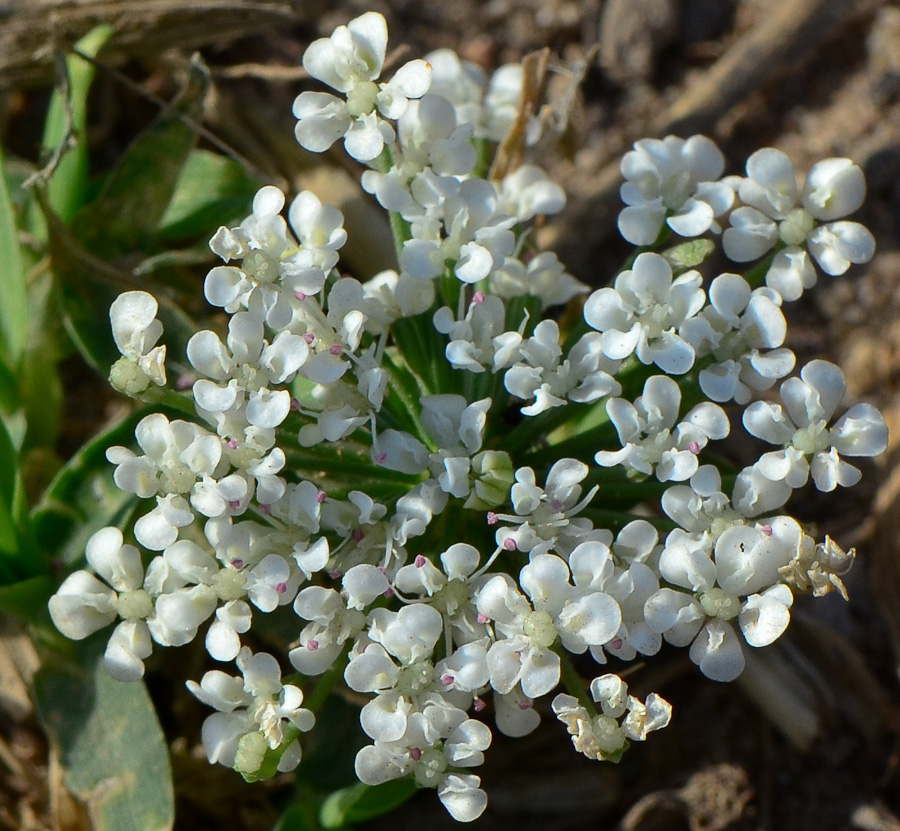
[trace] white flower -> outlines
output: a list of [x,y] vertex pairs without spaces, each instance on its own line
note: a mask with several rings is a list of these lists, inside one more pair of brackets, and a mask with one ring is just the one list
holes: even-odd
[[849,486],[857,483],[862,476],[859,470],[843,460],[842,456],[877,456],[887,448],[888,432],[882,415],[872,406],[864,403],[855,405],[831,426],[827,426],[844,396],[846,384],[843,374],[838,367],[825,361],[815,360],[803,367],[800,379],[793,378],[784,382],[779,390],[784,406],[767,402],[755,402],[744,412],[744,425],[751,434],[770,443],[783,445],[785,449],[764,454],[756,465],[761,474],[773,481],[782,481],[792,488],[802,487],[811,475],[819,491],[832,491],[838,486]]
[[469,768],[483,763],[483,751],[489,747],[492,737],[489,729],[483,723],[467,717],[464,711],[444,703],[432,702],[420,712],[411,713],[405,734],[397,741],[378,741],[361,749],[356,756],[355,769],[359,780],[370,785],[377,785],[412,773],[418,787],[435,787],[439,798],[454,819],[461,822],[472,822],[483,813],[488,799],[480,787],[480,780],[477,776],[455,773],[447,768]]
[[694,348],[679,334],[678,329],[703,307],[705,296],[701,287],[702,277],[697,271],[688,271],[674,279],[670,265],[662,256],[654,253],[641,253],[634,261],[633,268],[619,274],[613,288],[601,288],[590,295],[585,304],[584,317],[589,326],[603,333],[602,348],[609,358],[621,360],[635,353],[643,364],[654,363],[667,373],[684,374],[694,365]]
[[558,631],[550,614],[545,611],[533,609],[526,598],[515,588],[511,578],[504,574],[498,574],[487,581],[476,594],[476,605],[480,614],[489,620],[497,638],[488,651],[486,660],[490,676],[490,684],[498,692],[504,694],[511,692],[516,685],[520,685],[525,696],[533,699],[550,692],[560,681],[560,658],[551,648],[558,638]]
[[448,307],[443,307],[434,313],[433,324],[439,333],[448,335],[450,341],[445,352],[447,359],[453,367],[476,373],[484,372],[486,368],[496,366],[497,355],[502,345],[502,339],[498,340],[504,332],[505,322],[505,308],[502,298],[493,295],[475,297],[469,305],[464,318],[456,320]]
[[227,262],[239,261],[235,264],[215,267],[208,273],[204,286],[205,296],[210,303],[233,313],[243,308],[250,310],[275,330],[285,329],[300,309],[302,299],[319,294],[325,284],[327,272],[337,263],[339,249],[346,239],[341,212],[331,206],[321,204],[316,196],[309,192],[300,192],[291,204],[289,214],[293,229],[300,239],[298,243],[281,214],[285,201],[285,195],[275,186],[263,186],[254,197],[252,214],[234,228],[221,227],[210,242],[211,250]]
[[588,292],[588,287],[569,274],[554,252],[543,251],[530,258],[526,264],[519,259],[512,257],[505,258],[503,264],[491,272],[490,279],[490,288],[492,293],[506,300],[524,295],[532,295],[541,299],[543,310],[555,305],[563,305],[576,296]]
[[735,194],[728,183],[717,181],[724,169],[724,158],[715,143],[703,135],[695,135],[686,140],[671,135],[663,139],[642,139],[622,158],[621,171],[625,181],[620,190],[621,197],[627,206],[619,215],[618,226],[622,237],[636,245],[652,245],[665,221],[677,234],[686,237],[698,236],[711,229],[720,230],[715,220],[730,208]]
[[104,657],[104,664],[110,675],[119,680],[128,681],[140,680],[144,673],[143,660],[152,653],[151,633],[147,619],[165,630],[165,622],[156,618],[155,599],[166,586],[155,586],[148,572],[146,584],[140,552],[133,546],[124,543],[122,533],[117,527],[105,527],[94,533],[86,545],[86,556],[88,563],[105,583],[86,570],[76,571],[66,578],[49,602],[49,611],[57,629],[71,639],[82,640],[121,617],[120,622],[110,637]]
[[661,506],[664,512],[683,529],[691,533],[701,533],[708,532],[716,538],[726,526],[735,522],[742,522],[742,515],[732,507],[729,499],[721,490],[721,473],[712,465],[702,465],[690,478],[689,485],[677,485],[666,490],[661,499]]
[[303,629],[298,639],[298,645],[289,652],[289,659],[294,667],[305,675],[319,675],[326,671],[339,656],[346,642],[356,637],[364,629],[366,618],[362,611],[347,604],[337,591],[317,586],[309,586],[299,592],[294,603],[294,610],[298,616],[311,622]]
[[498,213],[498,194],[493,184],[483,179],[468,179],[460,183],[458,193],[444,201],[442,215],[443,235],[439,227],[431,227],[431,233],[425,233],[425,228],[404,243],[400,258],[402,268],[417,279],[433,279],[443,274],[447,260],[452,262],[453,273],[464,283],[473,284],[487,278],[491,271],[503,264],[505,258],[514,252],[515,236],[511,229],[516,219]]
[[119,295],[110,307],[110,319],[114,340],[126,363],[119,361],[115,366],[111,375],[112,384],[130,394],[140,393],[151,383],[162,386],[166,383],[165,361],[166,347],[155,345],[163,331],[162,323],[157,319],[158,303],[152,295],[142,291],[130,291]]
[[590,647],[599,647],[612,640],[622,624],[622,612],[616,600],[605,589],[613,573],[613,563],[608,548],[603,558],[601,551],[606,547],[595,543],[584,543],[575,548],[570,557],[574,562],[570,576],[569,566],[562,558],[548,554],[535,555],[520,572],[519,583],[531,600],[536,613],[544,612],[551,618],[563,647],[570,652],[578,654],[585,652]]
[[[344,674],[345,681],[354,691],[377,693],[363,708],[360,719],[364,732],[377,741],[399,741],[407,731],[409,714],[422,710],[430,703],[441,703],[449,694],[449,685],[444,683],[434,665],[433,651],[444,630],[442,616],[434,607],[423,603],[414,603],[394,612],[384,609],[374,609],[369,615],[368,637],[357,641]],[[456,705],[469,706],[471,695],[455,693]]]
[[779,637],[788,626],[793,598],[790,589],[780,582],[780,570],[792,561],[803,535],[800,525],[788,517],[777,517],[755,526],[739,524],[728,526],[715,541],[713,557],[705,544],[682,532],[672,532],[660,557],[659,573],[670,584],[688,590],[691,594],[671,588],[661,588],[644,603],[647,624],[675,646],[691,645],[690,656],[708,678],[720,681],[734,680],[744,668],[744,656],[730,621],[736,621],[748,644],[755,647],[768,645]]
[[549,472],[543,489],[537,485],[533,468],[521,467],[515,473],[516,482],[511,487],[511,500],[515,514],[489,513],[489,523],[504,522],[512,524],[500,527],[496,533],[497,544],[509,550],[530,551],[533,555],[555,551],[565,554],[581,541],[590,538],[593,528],[590,521],[576,516],[594,497],[598,487],[593,488],[583,499],[580,483],[589,473],[588,466],[575,459],[563,458],[554,463]]
[[833,158],[820,161],[811,168],[802,191],[798,190],[793,164],[785,154],[773,148],[764,148],[751,155],[747,162],[747,178],[742,180],[738,192],[745,205],[731,213],[731,227],[723,233],[723,246],[727,257],[739,262],[754,260],[764,255],[779,242],[786,246],[777,256],[766,278],[767,284],[776,290],[787,300],[795,300],[815,282],[815,273],[808,263],[801,248],[805,244],[824,272],[831,275],[843,274],[851,264],[868,262],[874,254],[874,239],[869,231],[859,223],[837,220],[856,211],[862,204],[865,194],[865,182],[862,170],[849,159]]
[[610,399],[606,406],[610,419],[617,431],[622,447],[619,451],[598,451],[595,455],[596,462],[605,467],[621,465],[647,475],[654,473],[659,481],[682,481],[691,477],[698,468],[697,456],[710,439],[724,439],[729,433],[728,418],[722,408],[710,402],[702,402],[690,410],[676,427],[681,400],[681,391],[675,381],[664,375],[655,375],[646,380],[642,394],[633,404],[621,398]]
[[500,184],[500,205],[502,212],[515,217],[521,223],[540,215],[551,215],[560,212],[565,205],[565,193],[561,187],[550,179],[544,171],[536,165],[524,164],[505,177]]
[[656,693],[649,693],[644,704],[627,692],[627,684],[616,675],[609,674],[593,679],[590,686],[591,696],[600,706],[600,713],[591,715],[572,695],[558,694],[552,702],[552,708],[558,719],[565,724],[571,736],[574,747],[589,759],[618,761],[627,746],[627,740],[644,741],[648,733],[666,727],[671,719],[671,705]]
[[[511,394],[526,400],[534,398],[534,403],[520,408],[523,415],[534,416],[554,407],[565,406],[566,398],[581,403],[588,403],[608,395],[621,393],[621,386],[611,375],[617,368],[616,363],[606,358],[601,349],[601,336],[594,332],[586,333],[571,349],[568,357],[563,361],[558,324],[552,318],[538,323],[532,336],[524,341],[519,338],[518,353],[519,361],[509,368],[504,377],[504,385]],[[510,339],[510,344],[517,339],[506,333],[499,340]]]
[[374,194],[382,206],[398,213],[410,220],[436,215],[445,199],[456,194],[460,186],[459,178],[468,174],[477,162],[477,154],[471,140],[474,125],[468,124],[457,125],[453,106],[440,95],[428,94],[416,101],[410,101],[407,109],[398,122],[399,147],[392,148],[391,168],[386,172],[366,171],[360,180],[364,189]]
[[280,668],[275,658],[267,653],[252,654],[245,646],[236,659],[243,678],[234,677],[217,670],[205,673],[199,684],[188,680],[187,687],[199,700],[219,711],[205,719],[202,729],[202,739],[209,761],[233,767],[246,775],[258,771],[267,751],[281,750],[277,769],[282,772],[293,770],[302,758],[297,734],[311,729],[316,721],[311,710],[302,708],[303,692],[295,686],[282,684]]
[[310,75],[347,96],[345,101],[326,93],[304,92],[294,101],[294,114],[299,120],[294,132],[301,146],[314,152],[326,151],[337,139],[344,137],[346,151],[358,161],[368,161],[379,156],[385,143],[394,140],[394,130],[380,117],[396,119],[403,115],[410,99],[419,98],[427,92],[431,81],[431,68],[425,60],[414,60],[399,68],[390,82],[376,84],[384,63],[387,41],[387,26],[383,15],[369,12],[336,29],[330,37],[313,41],[303,55],[303,65]]
[[698,357],[713,356],[716,362],[701,369],[699,380],[702,391],[714,401],[723,402],[733,399],[741,404],[747,403],[754,392],[761,392],[771,387],[777,379],[786,376],[794,367],[794,354],[788,349],[782,348],[788,327],[781,311],[781,296],[771,288],[760,288],[753,291],[741,275],[727,273],[716,276],[709,288],[709,305],[682,326],[681,334],[696,350]]

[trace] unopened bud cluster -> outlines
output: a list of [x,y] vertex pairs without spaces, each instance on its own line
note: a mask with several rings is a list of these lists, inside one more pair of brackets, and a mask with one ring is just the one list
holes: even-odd
[[[325,675],[368,697],[360,722],[370,741],[355,757],[358,777],[372,785],[407,776],[436,792],[454,818],[470,822],[486,808],[476,768],[492,741],[485,708],[499,731],[520,737],[541,720],[534,701],[567,684],[551,703],[578,750],[593,759],[618,760],[629,743],[667,725],[672,709],[657,693],[636,699],[617,675],[599,670],[593,681],[575,684],[570,655],[589,655],[598,665],[653,656],[664,642],[685,648],[705,676],[727,682],[742,673],[745,647],[765,647],[785,632],[796,592],[845,591],[840,578],[852,559],[828,538],[818,545],[784,507],[793,489],[812,483],[824,492],[857,483],[861,473],[848,459],[879,455],[888,443],[884,419],[867,403],[842,409],[845,381],[838,367],[819,359],[795,370],[782,307],[816,283],[817,268],[834,275],[874,254],[871,233],[843,217],[860,207],[865,190],[861,169],[845,158],[815,164],[801,188],[789,159],[772,148],[751,155],[745,176],[724,176],[723,154],[704,136],[641,140],[623,158],[621,233],[645,248],[707,234],[750,273],[707,276],[647,249],[605,287],[592,292],[570,275],[553,253],[535,250],[532,221],[563,209],[564,191],[533,163],[490,179],[483,160],[518,118],[522,67],[505,65],[490,79],[446,49],[408,63],[381,82],[388,32],[382,16],[368,12],[308,47],[303,66],[336,93],[303,92],[294,104],[297,140],[308,150],[323,151],[341,139],[351,157],[368,165],[361,184],[392,216],[399,268],[358,280],[336,271],[346,237],[341,212],[305,191],[290,202],[273,186],[261,188],[245,221],[214,233],[210,248],[223,261],[206,276],[205,299],[229,316],[227,332],[199,331],[188,342],[195,420],[149,415],[136,428],[137,449],[110,447],[116,484],[146,506],[128,533],[105,527],[87,543],[88,567],[67,577],[49,605],[58,629],[76,639],[115,623],[104,660],[117,679],[140,679],[153,646],[180,646],[202,634],[212,659],[236,664],[237,674],[215,669],[187,686],[215,711],[202,726],[207,755],[252,777],[295,767],[315,715],[303,706],[305,680]],[[113,367],[113,384],[133,396],[167,382],[155,299],[143,292],[127,292],[111,308],[112,329],[123,358]],[[296,616],[296,638],[280,657],[250,651],[253,619],[281,608]],[[769,446],[755,464],[737,472],[703,455],[740,426]],[[582,320],[566,332],[546,311],[583,296]]]

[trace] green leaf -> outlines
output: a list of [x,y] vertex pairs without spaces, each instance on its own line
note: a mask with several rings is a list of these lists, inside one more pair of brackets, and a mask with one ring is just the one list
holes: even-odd
[[170,764],[164,737],[144,684],[119,682],[109,676],[100,659],[106,635],[89,640],[80,650],[82,663],[76,666],[51,660],[36,673],[34,680],[35,701],[40,719],[60,760],[68,789],[86,804],[96,831],[120,831],[125,828],[140,831],[164,831],[172,828],[174,820],[174,799]]
[[0,360],[0,412],[10,416],[21,405],[18,381],[12,370],[5,361]]
[[0,419],[0,586],[47,572],[48,562],[41,557],[32,537],[20,468],[19,454],[13,444],[4,422]]
[[412,778],[401,778],[373,786],[357,783],[333,793],[326,799],[322,806],[319,819],[324,829],[339,829],[351,824],[364,821],[390,812],[410,799],[418,790]]
[[0,261],[4,265],[0,269],[0,295],[3,299],[0,305],[0,337],[7,363],[13,369],[18,365],[25,347],[28,323],[28,304],[25,267],[19,243],[15,209],[7,179],[4,158],[0,150]]
[[73,224],[74,235],[95,254],[107,260],[137,251],[149,252],[155,250],[158,228],[176,189],[177,184],[196,140],[195,130],[187,121],[199,116],[209,83],[209,72],[201,62],[193,61],[187,86],[169,110],[162,112],[154,122],[134,140],[107,180],[99,196],[79,213]]
[[205,150],[195,150],[190,155],[179,176],[174,195],[162,218],[159,228],[161,239],[178,239],[209,234],[215,227],[240,218],[247,214],[254,195],[260,184],[247,175],[242,166],[233,160]]
[[34,624],[44,618],[49,624],[49,616],[47,610],[47,604],[55,588],[55,581],[49,575],[41,575],[0,587],[0,612],[8,613]]
[[10,508],[14,503],[16,492],[19,482],[19,465],[18,454],[4,423],[0,421],[0,502]]
[[[68,127],[76,140],[74,147],[65,151],[50,180],[47,189],[48,201],[54,212],[68,224],[85,202],[88,182],[88,150],[85,138],[88,94],[95,74],[95,65],[74,53],[65,60],[68,77],[68,99],[64,90],[57,88],[52,96],[45,123],[42,145],[45,152],[55,151],[70,138]],[[75,49],[91,57],[96,56],[114,32],[113,26],[103,24],[90,31],[75,44]],[[44,238],[40,228],[33,227],[32,232]],[[68,123],[67,108],[72,122]]]
[[159,224],[173,195],[181,170],[191,151],[196,137],[193,128],[185,120],[199,115],[208,85],[208,72],[200,63],[193,63],[188,85],[177,101],[134,141],[109,177],[97,198],[78,213],[69,232],[50,209],[45,211],[50,229],[50,248],[54,269],[61,281],[60,299],[67,330],[84,359],[103,376],[119,356],[111,336],[107,313],[112,302],[121,291],[139,287],[151,290],[155,287],[146,281],[138,284],[131,272],[136,254],[155,252],[158,246],[157,233]]
[[716,248],[715,244],[711,239],[702,238],[687,241],[662,252],[662,256],[667,260],[676,274],[700,265]]
[[318,808],[321,800],[317,800],[313,794],[309,794],[302,797],[297,796],[282,814],[274,827],[273,831],[323,831],[317,819]]
[[105,458],[106,449],[114,445],[129,445],[133,442],[135,425],[148,411],[143,409],[132,414],[121,423],[96,437],[71,458],[59,472],[32,513],[32,525],[37,541],[47,556],[60,559],[64,564],[71,565],[80,561],[87,541],[94,532],[105,526],[122,524],[138,504],[135,496],[118,489],[112,478],[112,467]]

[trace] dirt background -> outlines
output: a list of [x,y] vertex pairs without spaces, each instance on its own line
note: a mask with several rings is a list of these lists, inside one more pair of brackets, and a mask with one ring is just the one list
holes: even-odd
[[[798,602],[790,632],[773,647],[759,653],[737,685],[708,682],[680,653],[666,651],[628,677],[636,691],[658,690],[674,704],[672,726],[629,752],[620,766],[591,764],[573,752],[562,729],[551,719],[524,741],[497,739],[481,774],[491,802],[477,828],[651,831],[900,831],[900,553],[900,391],[900,6],[875,0],[522,0],[235,2],[14,0],[0,3],[0,132],[9,151],[36,161],[43,114],[54,79],[55,55],[101,20],[117,29],[94,84],[89,135],[96,171],[109,167],[131,139],[177,91],[191,51],[199,49],[214,78],[205,125],[273,182],[294,189],[309,187],[342,206],[350,227],[349,267],[365,275],[388,263],[391,247],[378,239],[378,215],[353,183],[353,171],[338,153],[309,158],[292,142],[290,104],[306,83],[299,62],[306,44],[371,7],[388,18],[392,48],[407,44],[410,58],[444,45],[490,69],[548,45],[552,70],[543,102],[559,130],[539,147],[540,161],[568,187],[569,206],[542,234],[579,278],[599,286],[622,259],[625,249],[615,238],[619,156],[640,136],[704,132],[718,140],[735,173],[753,150],[768,144],[785,150],[802,172],[823,156],[850,156],[866,170],[869,196],[860,216],[878,238],[874,262],[837,279],[827,277],[789,311],[790,343],[801,363],[818,355],[840,363],[848,375],[851,400],[866,399],[882,407],[893,430],[891,452],[854,489],[825,498],[808,494],[794,502],[798,517],[860,552],[848,582],[850,605],[833,595],[817,603]],[[35,724],[26,689],[34,658],[21,634],[6,625],[0,657],[0,829],[75,829],[91,827],[82,809],[66,796],[59,769]],[[196,745],[198,711],[164,705],[176,774],[179,829],[270,829],[291,786],[286,780],[250,788],[229,771],[208,768]],[[111,399],[101,384],[73,368],[66,445],[73,448],[106,419]],[[455,827],[432,794],[426,792],[373,828]],[[166,679],[151,679],[151,690],[166,698]]]

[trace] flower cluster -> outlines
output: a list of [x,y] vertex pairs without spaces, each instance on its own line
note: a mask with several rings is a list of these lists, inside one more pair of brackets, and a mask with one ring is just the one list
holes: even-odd
[[[244,222],[217,230],[210,247],[222,262],[205,277],[205,297],[228,317],[227,331],[200,330],[188,341],[191,393],[167,392],[191,420],[149,414],[136,426],[136,448],[110,447],[116,485],[139,500],[139,516],[129,532],[104,527],[87,544],[88,567],[67,576],[49,606],[61,632],[79,639],[115,622],[104,661],[115,678],[138,680],[154,647],[183,645],[202,632],[211,658],[236,663],[240,676],[213,669],[188,689],[215,710],[202,729],[207,755],[250,776],[296,767],[314,713],[302,707],[304,682],[337,683],[367,697],[360,725],[371,741],[355,757],[359,780],[371,786],[404,776],[435,791],[454,819],[472,821],[488,801],[475,772],[491,742],[486,707],[501,732],[524,736],[541,720],[535,701],[566,684],[551,708],[587,757],[618,761],[628,744],[668,724],[672,708],[656,692],[639,701],[614,672],[580,683],[570,656],[582,655],[602,665],[656,654],[664,642],[685,648],[706,677],[725,682],[741,674],[745,648],[770,645],[787,629],[795,593],[845,591],[839,577],[852,559],[828,538],[820,545],[784,509],[792,490],[812,482],[824,492],[857,483],[861,473],[847,458],[878,456],[888,444],[884,419],[866,403],[839,414],[846,387],[839,368],[822,360],[810,361],[795,378],[782,307],[815,282],[815,263],[831,275],[872,257],[871,234],[842,218],[863,201],[863,173],[846,158],[819,162],[799,190],[790,161],[772,148],[751,155],[745,176],[722,176],[725,158],[706,136],[643,141],[624,157],[620,229],[629,242],[659,248],[672,236],[719,235],[733,262],[759,261],[746,276],[728,272],[708,279],[658,250],[642,252],[609,285],[592,292],[568,273],[552,252],[535,250],[532,221],[563,209],[565,194],[539,166],[526,163],[493,180],[484,161],[514,121],[523,78],[520,67],[503,67],[490,79],[446,49],[407,63],[383,83],[387,30],[383,17],[369,12],[309,46],[303,62],[310,75],[340,93],[302,92],[294,105],[300,145],[321,152],[342,138],[349,155],[369,165],[361,184],[392,216],[398,270],[350,278],[336,270],[346,238],[341,212],[303,191],[289,204],[274,186],[260,189]],[[111,380],[132,396],[166,381],[154,298],[128,291],[111,308],[112,328],[122,355]],[[297,638],[283,649],[295,674],[284,683],[279,658],[254,651],[253,618],[279,610],[292,619]],[[775,448],[741,471],[700,455],[740,426]],[[582,320],[567,329],[545,312],[583,295]],[[780,381],[780,404],[758,398]]]

